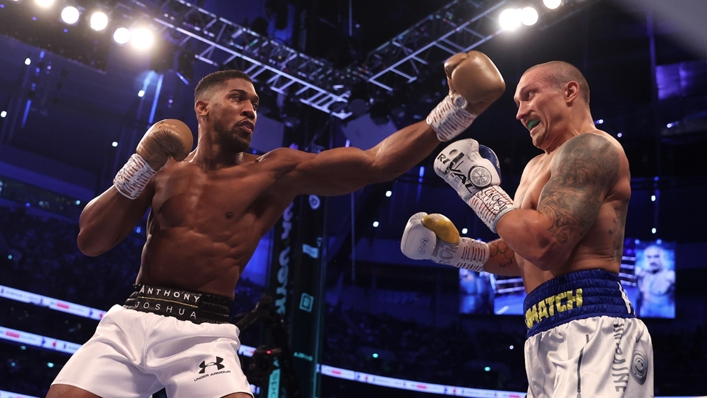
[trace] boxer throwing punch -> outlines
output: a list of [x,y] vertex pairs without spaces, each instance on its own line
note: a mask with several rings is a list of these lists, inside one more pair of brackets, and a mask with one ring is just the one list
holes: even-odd
[[505,84],[494,64],[484,55],[474,51],[454,56],[445,66],[451,93],[423,121],[401,129],[371,149],[337,148],[314,154],[282,147],[259,157],[247,152],[257,119],[258,98],[250,77],[239,71],[219,71],[202,78],[195,90],[195,111],[198,122],[198,142],[192,152],[192,133],[184,123],[176,120],[164,120],[151,127],[137,146],[137,151],[117,175],[112,186],[86,206],[80,217],[79,247],[86,255],[97,256],[115,246],[128,235],[149,208],[147,236],[134,292],[123,306],[113,306],[99,324],[95,335],[77,351],[60,372],[49,391],[48,397],[146,397],[164,387],[171,398],[252,396],[249,385],[240,367],[237,352],[239,345],[237,326],[226,322],[238,279],[261,238],[269,231],[298,194],[335,195],[350,193],[368,184],[392,180],[421,161],[435,149],[440,141],[448,141],[465,130],[505,90]]
[[529,131],[533,144],[544,152],[530,161],[525,169],[513,201],[500,187],[499,163],[494,152],[471,139],[454,142],[443,150],[435,159],[435,170],[500,238],[488,244],[460,237],[453,223],[443,215],[419,213],[412,216],[405,229],[401,244],[402,251],[411,259],[430,259],[439,263],[502,275],[522,276],[527,294],[524,304],[527,339],[525,345],[526,370],[529,384],[528,397],[653,397],[652,342],[645,325],[638,319],[621,286],[618,275],[622,254],[625,221],[631,191],[628,161],[620,144],[608,134],[595,128],[589,106],[589,87],[581,72],[570,64],[556,61],[534,66],[522,75],[514,96],[518,109],[516,117]]

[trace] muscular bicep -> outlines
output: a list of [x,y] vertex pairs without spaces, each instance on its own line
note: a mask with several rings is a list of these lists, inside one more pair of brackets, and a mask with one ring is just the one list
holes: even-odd
[[563,245],[567,244],[573,247],[589,230],[596,220],[601,206],[608,192],[617,181],[620,165],[619,152],[606,138],[589,133],[577,136],[563,145],[553,160],[550,179],[542,190],[536,210],[547,216],[551,223],[548,230],[556,241]]
[[131,200],[123,196],[113,186],[87,204],[79,217],[79,234],[77,238],[79,249],[85,254],[92,256],[97,256],[109,250],[122,241],[131,231],[144,215],[149,207],[154,193],[154,183],[151,181],[141,195],[135,200]]

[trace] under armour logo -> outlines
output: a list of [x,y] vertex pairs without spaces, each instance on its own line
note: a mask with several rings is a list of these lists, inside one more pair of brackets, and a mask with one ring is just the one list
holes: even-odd
[[219,357],[216,357],[216,361],[214,362],[207,363],[203,360],[199,366],[202,370],[198,373],[201,374],[205,373],[207,367],[212,366],[216,366],[218,371],[226,367],[225,366],[225,365],[220,364],[223,362],[223,358]]

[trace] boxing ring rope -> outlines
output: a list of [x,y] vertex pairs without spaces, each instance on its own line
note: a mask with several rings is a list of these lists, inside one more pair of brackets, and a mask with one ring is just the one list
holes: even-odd
[[[520,398],[525,396],[525,392],[514,392],[445,385],[380,376],[326,365],[318,363],[316,371],[326,376],[385,387],[443,395],[479,398]],[[96,320],[100,320],[106,311],[101,310],[0,285],[0,297],[31,304]],[[0,326],[0,339],[70,354],[76,351],[82,345]],[[39,398],[35,397],[0,390],[0,398]],[[252,357],[255,347],[241,345],[237,354]],[[707,395],[698,397],[661,397],[664,398],[707,398]],[[251,385],[254,391],[259,387]]]
[[[455,396],[475,397],[520,398],[524,393],[469,388],[467,387],[442,385],[411,380],[393,378],[364,373],[351,370],[318,364],[317,372],[327,376],[392,388]],[[96,320],[101,319],[105,311],[0,285],[0,297],[31,304]],[[66,353],[73,354],[82,345],[0,326],[0,339]],[[251,357],[256,348],[241,344],[238,354]],[[0,398],[37,398],[3,391],[0,391]]]

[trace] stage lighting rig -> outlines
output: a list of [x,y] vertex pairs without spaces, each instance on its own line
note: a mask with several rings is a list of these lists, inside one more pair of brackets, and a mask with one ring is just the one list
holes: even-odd
[[0,34],[13,38],[17,40],[64,57],[103,72],[107,69],[107,61],[110,48],[110,36],[101,32],[97,32],[90,29],[83,7],[72,2],[26,0],[22,1],[3,2],[4,7],[0,8]]
[[109,19],[106,13],[102,11],[94,11],[91,15],[89,20],[89,24],[92,29],[96,31],[101,31],[108,26]]
[[498,23],[502,30],[507,31],[513,31],[522,26],[532,26],[541,21],[539,29],[545,29],[566,18],[586,8],[600,0],[516,0],[507,4],[498,16]]

